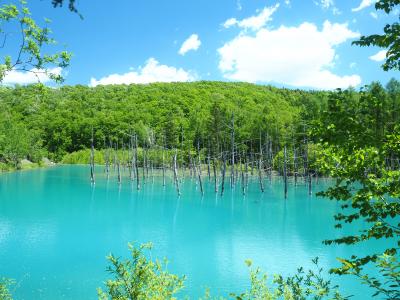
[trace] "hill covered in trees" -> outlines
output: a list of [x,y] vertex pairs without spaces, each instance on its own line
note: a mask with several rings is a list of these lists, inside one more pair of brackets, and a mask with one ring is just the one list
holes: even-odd
[[351,90],[346,91],[345,96],[337,92],[292,90],[244,83],[209,82],[204,81],[187,83],[158,83],[143,85],[121,85],[92,87],[82,86],[65,86],[55,89],[38,85],[10,87],[1,87],[0,93],[0,161],[17,166],[19,161],[24,158],[37,162],[44,156],[59,162],[65,154],[90,147],[93,129],[95,148],[100,149],[110,141],[128,141],[127,134],[136,133],[138,137],[140,145],[145,146],[152,144],[163,145],[168,148],[196,148],[198,143],[203,147],[208,147],[215,152],[230,144],[232,125],[235,130],[235,143],[247,148],[257,145],[260,135],[269,137],[276,146],[293,143],[297,140],[302,140],[311,127],[317,124],[324,124],[322,117],[329,109],[340,112],[338,100],[348,113],[357,114],[351,107],[368,98],[371,117],[378,117],[381,123],[392,123],[399,118],[400,87],[398,81],[392,80],[385,89],[378,83],[374,83],[358,92]]

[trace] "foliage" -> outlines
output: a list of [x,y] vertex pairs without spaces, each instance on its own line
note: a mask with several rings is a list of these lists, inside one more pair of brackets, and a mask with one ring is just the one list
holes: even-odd
[[[21,0],[18,5],[12,4],[3,4],[0,8],[0,33],[2,37],[2,46],[5,53],[16,53],[15,57],[11,55],[5,55],[3,63],[0,64],[0,83],[10,71],[19,71],[33,73],[37,78],[40,83],[40,77],[47,76],[57,82],[63,82],[60,70],[68,66],[72,55],[66,51],[62,51],[58,53],[52,54],[43,53],[46,46],[55,44],[55,40],[50,36],[52,31],[48,28],[49,20],[45,20],[46,26],[40,27],[32,17],[26,1]],[[16,27],[20,32],[19,48],[15,49],[8,43],[7,39],[10,34],[6,29],[15,30]]]
[[[312,299],[316,300],[327,299],[347,299],[349,298],[341,296],[338,290],[338,286],[332,284],[330,280],[325,280],[322,274],[323,270],[318,266],[318,258],[311,260],[315,266],[316,271],[311,269],[306,272],[303,268],[298,268],[297,273],[296,274],[285,278],[280,275],[276,275],[273,281],[273,289],[268,288],[267,275],[258,268],[254,269],[250,269],[250,280],[251,284],[250,289],[238,295],[236,294],[231,294],[231,297],[237,300],[273,300],[277,299],[292,300],[301,300]],[[247,260],[247,265],[251,268],[251,262]]]
[[137,248],[130,244],[129,247],[131,254],[131,258],[127,260],[123,261],[111,254],[107,257],[111,264],[107,269],[115,278],[107,281],[106,284],[107,289],[106,292],[99,288],[98,293],[100,300],[113,299],[128,300],[155,299],[153,300],[175,299],[174,295],[183,288],[185,277],[180,277],[176,275],[169,273],[167,269],[167,261],[160,262],[159,260],[154,261],[146,257],[146,251],[151,250],[152,244],[143,244]]
[[[145,244],[138,247],[129,244],[131,254],[131,258],[122,262],[117,258],[112,255],[108,256],[111,265],[107,270],[116,277],[115,279],[106,281],[107,291],[98,290],[99,298],[102,300],[109,299],[174,299],[174,295],[183,288],[185,277],[179,277],[170,273],[166,269],[166,262],[162,263],[158,261],[153,261],[146,258],[146,251],[151,249],[151,244]],[[296,275],[285,277],[276,274],[272,282],[268,282],[268,276],[258,268],[251,268],[252,264],[250,260],[245,261],[250,271],[250,288],[243,292],[237,294],[232,292],[228,297],[238,300],[276,300],[280,299],[289,300],[299,300],[312,299],[316,300],[329,299],[347,299],[346,297],[342,297],[338,291],[338,287],[332,284],[330,280],[325,280],[323,276],[323,271],[318,264],[318,258],[312,260],[316,270],[311,269],[306,272],[303,268],[298,268]],[[202,299],[212,299],[209,288]],[[216,299],[225,299],[222,295]]]
[[12,300],[12,296],[10,290],[10,286],[14,284],[14,281],[10,279],[2,278],[0,278],[0,300]]
[[[384,91],[383,87],[378,84],[373,84],[365,89],[358,95],[351,91],[340,91],[331,94],[328,100],[328,109],[324,112],[314,128],[314,135],[319,138],[319,142],[322,149],[319,164],[321,168],[330,174],[336,181],[334,186],[318,194],[343,203],[342,207],[343,211],[335,216],[338,228],[359,220],[364,221],[368,226],[357,233],[325,241],[326,244],[354,244],[364,242],[371,239],[388,239],[392,242],[393,246],[383,250],[383,253],[371,253],[362,257],[355,256],[340,259],[342,266],[331,271],[340,274],[351,274],[358,275],[366,283],[377,289],[378,293],[384,293],[380,289],[385,281],[398,280],[398,272],[386,272],[389,268],[398,269],[398,252],[400,244],[400,226],[398,218],[400,211],[400,170],[398,165],[400,154],[400,131],[398,115],[392,112],[390,107],[398,107],[399,101],[398,97],[390,98]],[[361,276],[364,266],[371,262],[377,264],[378,269],[382,270],[382,278],[370,280],[366,277]],[[399,286],[390,284],[385,293],[388,299],[393,299],[390,295],[399,293]],[[385,258],[391,257],[391,259],[379,259],[383,254]]]
[[[395,23],[385,25],[383,29],[383,34],[374,34],[367,36],[363,36],[358,40],[353,42],[353,44],[361,46],[376,46],[387,49],[386,59],[382,67],[386,71],[391,69],[400,70],[400,24],[397,22],[393,22]],[[375,5],[376,10],[381,10],[388,14],[393,11],[394,12],[396,8],[400,3],[400,0],[378,0]]]
[[[378,257],[376,263],[381,278],[377,278],[364,273],[360,268],[354,268],[350,263],[345,260],[341,260],[348,268],[349,273],[358,277],[361,281],[363,283],[369,286],[375,290],[374,296],[379,296],[384,297],[391,300],[400,299],[400,264],[398,258],[390,255],[385,254]],[[385,281],[381,281],[383,277]]]
[[[22,124],[31,132],[35,132],[49,158],[59,161],[68,153],[90,148],[91,129],[94,128],[95,149],[104,149],[111,142],[120,146],[129,144],[129,134],[137,133],[140,147],[163,145],[170,149],[196,150],[198,140],[201,148],[207,150],[209,144],[214,154],[229,146],[231,114],[235,115],[235,139],[238,145],[244,149],[257,148],[260,131],[274,139],[276,146],[297,130],[303,130],[302,123],[309,123],[326,103],[326,92],[310,92],[291,90],[241,83],[205,82],[193,82],[191,83],[157,83],[145,85],[125,85],[88,87],[82,86],[65,86],[55,89],[38,86],[31,86],[0,89],[0,115],[11,119],[14,124]],[[5,133],[0,128],[0,136]]]

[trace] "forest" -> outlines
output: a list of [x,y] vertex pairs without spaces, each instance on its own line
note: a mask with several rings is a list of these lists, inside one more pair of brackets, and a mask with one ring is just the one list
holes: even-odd
[[[234,119],[235,144],[247,151],[257,147],[261,137],[266,137],[272,142],[277,156],[284,145],[290,147],[306,139],[315,144],[325,137],[347,139],[349,127],[353,130],[356,121],[360,140],[373,144],[393,130],[400,117],[400,82],[392,78],[385,86],[375,81],[357,91],[353,89],[330,91],[303,91],[242,83],[210,82],[204,81],[188,83],[156,83],[144,85],[119,85],[91,87],[81,86],[66,86],[51,88],[40,85],[5,87],[0,88],[0,162],[3,169],[19,168],[22,158],[39,164],[44,156],[58,163],[71,153],[90,148],[93,131],[94,149],[105,149],[109,143],[128,143],[130,134],[137,135],[140,146],[162,145],[168,149],[208,149],[215,154],[225,148],[229,148],[233,117]],[[88,159],[84,157],[73,162],[88,163]]]

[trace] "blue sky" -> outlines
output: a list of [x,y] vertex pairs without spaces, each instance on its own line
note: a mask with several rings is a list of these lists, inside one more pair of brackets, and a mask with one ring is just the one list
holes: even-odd
[[385,72],[380,69],[382,54],[379,48],[362,48],[350,45],[360,34],[380,33],[384,25],[398,19],[399,11],[389,16],[374,10],[374,0],[263,0],[205,0],[197,1],[177,0],[163,1],[159,0],[77,1],[78,8],[83,16],[83,20],[65,8],[52,9],[49,0],[35,1],[29,3],[34,18],[39,20],[45,17],[52,19],[51,27],[60,49],[65,47],[74,54],[71,65],[65,72],[66,84],[72,85],[77,84],[88,85],[126,83],[144,83],[156,81],[178,81],[209,80],[242,81],[295,88],[330,89],[352,85],[358,87],[376,80],[386,83],[391,77],[399,78],[399,72]]

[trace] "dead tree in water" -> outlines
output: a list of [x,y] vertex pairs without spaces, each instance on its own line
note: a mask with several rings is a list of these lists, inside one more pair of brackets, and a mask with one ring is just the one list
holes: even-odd
[[216,160],[214,156],[213,158],[213,167],[214,183],[214,187],[215,193],[218,193],[218,179],[217,175]]
[[137,190],[140,190],[140,178],[138,166],[138,138],[136,134],[135,136],[135,160],[136,176],[137,186]]
[[198,179],[201,191],[201,194],[204,195],[202,179],[201,162],[201,158],[200,147],[199,138],[197,141],[197,146],[198,164],[198,169],[197,171]]
[[133,181],[137,175],[136,172],[136,162],[135,157],[134,142],[134,138],[132,134],[130,137],[130,144],[131,154],[130,161],[131,159],[130,166],[130,179]]
[[239,159],[240,163],[241,179],[242,189],[242,191],[243,197],[246,193],[246,185],[244,172],[243,167],[242,160],[241,156]]
[[164,188],[166,184],[165,179],[165,152],[164,154],[165,146],[165,135],[163,139],[162,154],[162,168],[163,182],[163,186]]
[[145,184],[146,180],[146,152],[145,148],[146,148],[145,144],[143,144],[142,149],[143,163],[142,168],[143,184]]
[[245,160],[245,187],[248,188],[248,180],[249,182],[248,178],[249,176],[248,169],[248,163],[249,165],[248,158],[249,158],[244,152]]
[[90,169],[91,183],[94,184],[95,184],[94,164],[94,137],[93,128],[92,128],[91,145],[90,165]]
[[287,153],[286,144],[284,147],[284,158],[283,167],[284,185],[284,196],[286,200],[287,198],[288,183],[287,172]]
[[176,151],[173,158],[173,163],[174,179],[178,195],[179,196],[181,195],[179,185],[179,181],[177,169],[177,149]]
[[309,169],[309,164],[308,145],[308,141],[306,135],[304,138],[304,147],[305,145],[304,154],[304,173],[305,179],[308,183],[308,194],[311,195],[312,193],[312,186],[311,173]]
[[[214,192],[222,196],[229,183],[233,189],[237,187],[244,197],[252,187],[252,183],[264,193],[266,189],[266,177],[272,178],[273,172],[278,171],[284,181],[284,197],[288,198],[288,189],[291,182],[289,176],[294,176],[294,186],[300,182],[304,166],[304,179],[310,195],[312,191],[312,184],[318,182],[318,171],[315,165],[316,155],[314,148],[309,147],[306,134],[299,139],[292,136],[293,141],[285,140],[278,141],[279,134],[263,133],[260,127],[259,138],[242,141],[235,130],[235,123],[239,124],[233,113],[228,115],[224,131],[204,138],[202,132],[196,131],[194,140],[188,138],[183,144],[183,131],[182,135],[182,141],[170,152],[165,136],[155,139],[151,132],[141,143],[139,151],[138,135],[134,134],[121,133],[129,136],[129,140],[113,137],[104,140],[104,152],[105,174],[117,177],[119,185],[126,178],[136,182],[138,191],[149,176],[154,180],[158,173],[157,169],[161,169],[163,187],[168,183],[168,169],[173,170],[174,182],[179,195],[183,192],[181,184],[183,178],[188,177],[189,173],[180,168],[180,164],[190,168],[190,174],[199,186],[201,193],[206,193],[206,186],[203,181],[208,176],[210,184],[214,184]],[[90,155],[91,182],[95,182],[95,154],[94,133],[92,129],[92,135]],[[139,168],[143,167],[143,177]],[[197,137],[202,137],[202,144]],[[387,160],[388,169],[391,161]],[[128,166],[129,175],[125,170]],[[113,164],[116,171],[112,171]],[[181,169],[183,174],[178,174]],[[143,181],[139,182],[142,176]],[[316,180],[311,179],[315,176]]]
[[210,141],[208,140],[207,156],[207,165],[208,177],[209,181],[211,180],[210,167]]
[[[201,171],[199,170],[197,171],[198,179],[200,187],[201,194],[204,195],[202,180],[201,175]],[[196,168],[196,164],[194,167]],[[199,167],[200,169],[200,166]]]
[[107,146],[106,139],[105,137],[104,140],[104,147],[105,165],[105,171],[107,180],[109,179],[110,165],[110,146]]
[[224,192],[225,182],[226,166],[226,158],[224,153],[222,154],[223,166],[222,172],[221,189],[221,196],[222,196]]
[[260,132],[259,149],[260,150],[259,157],[258,170],[259,180],[260,188],[261,192],[264,192],[264,188],[262,172],[263,168],[262,161],[263,154],[262,149],[261,132]]

